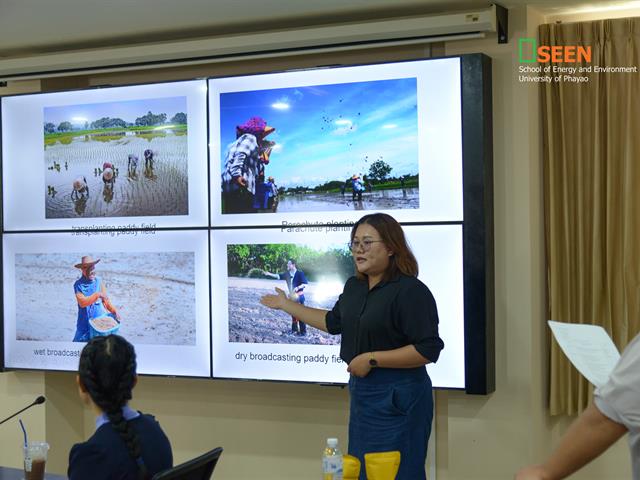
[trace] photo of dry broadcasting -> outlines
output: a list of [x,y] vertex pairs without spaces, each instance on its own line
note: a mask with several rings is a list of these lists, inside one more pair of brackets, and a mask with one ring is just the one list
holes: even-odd
[[188,157],[187,100],[185,96],[175,97],[51,107],[45,107],[43,131],[44,138],[45,198],[45,215],[47,219],[60,218],[188,215]]
[[332,335],[314,328],[282,311],[269,309],[258,302],[262,295],[275,293],[275,287],[283,290],[291,299],[313,308],[332,309],[343,289],[344,283],[354,272],[352,257],[346,244],[309,245],[301,244],[228,244],[227,249],[228,287],[228,314],[229,342],[285,344],[339,345],[340,335]]
[[[16,340],[70,342],[77,338],[83,312],[99,310],[97,305],[80,308],[78,293],[89,297],[93,292],[91,283],[97,283],[99,291],[105,292],[100,300],[101,319],[117,318],[118,323],[113,322],[114,332],[124,336],[135,344],[172,345],[196,345],[195,282],[195,257],[193,252],[78,252],[74,253],[57,253],[15,254]],[[89,266],[94,279],[84,278]]]

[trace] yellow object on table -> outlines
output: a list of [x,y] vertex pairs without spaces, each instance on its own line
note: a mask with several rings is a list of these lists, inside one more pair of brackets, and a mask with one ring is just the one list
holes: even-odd
[[367,453],[364,455],[366,472],[368,480],[395,480],[397,474],[399,469],[400,461],[401,460],[399,451],[392,451],[388,452],[383,452]]
[[360,472],[361,466],[359,459],[353,456],[347,454],[343,456],[343,480],[358,480]]

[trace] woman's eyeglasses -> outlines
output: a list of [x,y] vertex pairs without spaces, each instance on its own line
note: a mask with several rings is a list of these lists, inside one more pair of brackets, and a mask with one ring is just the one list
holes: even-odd
[[382,240],[367,240],[359,241],[356,240],[352,241],[347,244],[349,248],[352,252],[359,250],[361,246],[365,252],[369,251],[371,248],[372,244],[377,242],[384,243]]

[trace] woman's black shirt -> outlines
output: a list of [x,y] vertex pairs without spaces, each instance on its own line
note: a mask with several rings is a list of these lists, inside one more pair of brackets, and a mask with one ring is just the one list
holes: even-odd
[[393,279],[381,282],[369,291],[367,280],[359,280],[355,277],[350,278],[345,285],[344,289],[333,309],[326,314],[326,324],[329,334],[342,334],[340,356],[347,364],[356,356],[365,352],[391,350],[413,344],[417,351],[431,362],[436,362],[444,345],[438,334],[438,317],[435,299],[426,285],[416,278],[405,275],[401,275]]

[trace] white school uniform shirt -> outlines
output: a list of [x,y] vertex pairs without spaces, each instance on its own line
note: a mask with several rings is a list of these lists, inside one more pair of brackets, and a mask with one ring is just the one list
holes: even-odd
[[606,416],[616,422],[625,426],[628,431],[628,441],[631,455],[633,480],[640,480],[640,333],[629,344],[625,349],[620,359],[614,368],[607,383],[594,391],[594,401],[597,408]]

